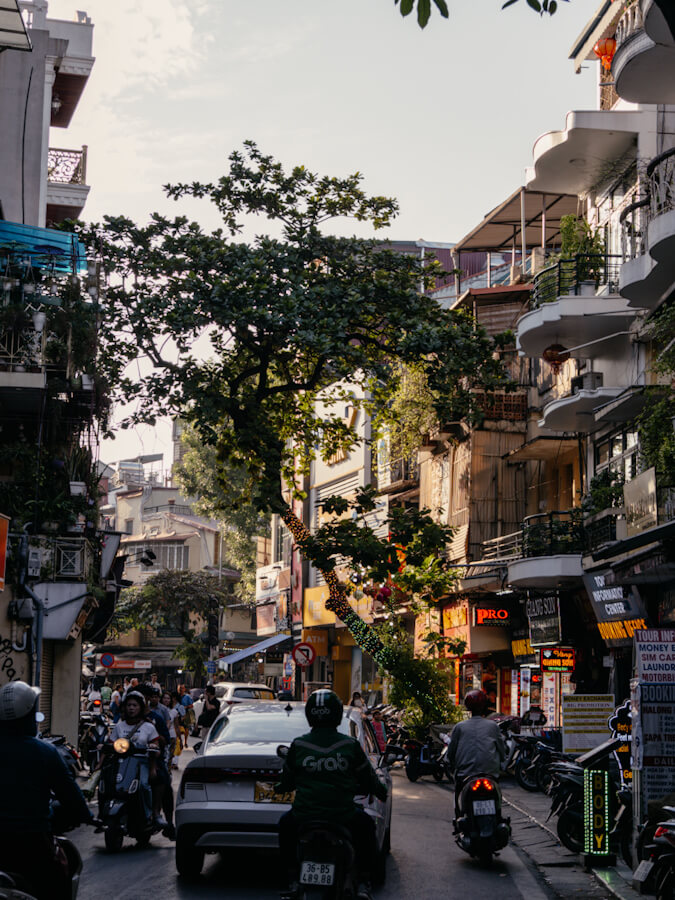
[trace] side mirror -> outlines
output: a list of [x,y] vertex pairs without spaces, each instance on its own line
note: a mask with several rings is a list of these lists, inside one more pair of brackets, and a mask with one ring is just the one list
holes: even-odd
[[199,741],[193,745],[193,749],[195,753],[199,754],[203,745],[203,741]]
[[285,745],[279,745],[276,750],[276,755],[284,760],[287,758],[289,751],[289,747]]

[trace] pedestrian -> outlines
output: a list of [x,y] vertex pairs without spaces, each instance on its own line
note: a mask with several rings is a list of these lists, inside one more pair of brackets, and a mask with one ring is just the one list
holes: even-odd
[[111,694],[109,710],[113,718],[113,723],[118,723],[120,716],[120,706],[122,699],[122,694],[123,688],[122,684],[117,683],[114,688]]
[[150,685],[154,688],[158,688],[161,692],[162,687],[158,680],[157,674],[153,672],[150,677]]
[[350,707],[362,708],[364,707],[364,703],[362,699],[360,691],[354,691],[350,703]]
[[163,835],[171,839],[175,839],[175,832],[173,824],[173,796],[170,773],[167,763],[167,756],[171,740],[169,728],[170,717],[167,710],[160,702],[160,693],[158,689],[153,689],[149,684],[141,685],[141,692],[148,702],[148,708],[147,717],[154,725],[159,736],[160,753],[156,763],[156,776],[151,780],[153,800],[153,813],[156,826],[162,829]]
[[171,739],[170,753],[168,761],[169,768],[178,769],[178,764],[174,761],[174,757],[180,755],[183,746],[182,723],[180,710],[183,709],[179,702],[178,694],[165,691],[162,696],[162,703],[168,710],[170,718],[170,722],[169,731]]
[[372,714],[372,721],[371,723],[380,752],[385,753],[387,742],[387,731],[386,726],[382,718],[382,714],[381,710],[374,710]]
[[183,743],[184,747],[188,748],[188,738],[196,723],[193,700],[190,694],[186,690],[185,684],[178,685],[179,702],[181,707],[179,711],[181,714],[181,723],[183,734]]
[[204,739],[220,711],[220,702],[216,697],[216,691],[214,685],[208,685],[205,690],[204,701],[204,707],[197,723],[200,728],[200,737]]

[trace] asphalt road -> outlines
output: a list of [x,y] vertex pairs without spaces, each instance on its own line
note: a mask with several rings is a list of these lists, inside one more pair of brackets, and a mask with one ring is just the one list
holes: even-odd
[[[375,892],[376,900],[431,899],[461,897],[473,900],[496,897],[500,900],[546,900],[551,896],[523,861],[515,847],[507,847],[489,870],[485,870],[458,849],[452,838],[451,817],[452,792],[427,778],[410,785],[400,768],[393,771],[394,794],[392,828],[392,851],[388,862],[386,884]],[[110,897],[120,900],[147,900],[151,898],[190,900],[271,900],[278,897],[282,884],[280,859],[276,853],[257,851],[237,851],[222,856],[207,856],[201,880],[187,884],[175,874],[173,843],[159,836],[154,837],[149,848],[140,851],[129,841],[118,855],[105,852],[103,836],[83,827],[72,834],[85,862],[78,900],[99,900]],[[184,753],[181,762],[193,755]]]

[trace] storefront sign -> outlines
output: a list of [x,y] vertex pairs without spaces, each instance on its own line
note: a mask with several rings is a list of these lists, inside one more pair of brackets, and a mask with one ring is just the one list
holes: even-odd
[[675,629],[647,629],[634,632],[635,654],[638,681],[642,684],[667,685],[675,685]]
[[468,623],[467,605],[462,603],[458,605],[452,605],[444,607],[442,612],[444,633],[445,634],[449,628],[459,628],[466,627]]
[[633,631],[644,627],[645,610],[638,591],[634,585],[617,583],[615,573],[609,569],[584,575],[583,579],[595,615],[598,621],[598,628],[603,639],[610,646],[632,646]]
[[568,647],[553,647],[540,650],[540,666],[543,673],[565,672],[569,672],[573,671],[575,664],[575,652],[574,648]]
[[526,603],[526,612],[529,624],[530,642],[533,647],[539,647],[558,644],[561,639],[561,630],[559,596],[557,591],[539,594],[534,592],[528,592],[528,599]]
[[644,810],[650,801],[658,801],[675,791],[675,684],[635,684],[632,689],[633,735],[632,747],[633,753],[633,768],[639,770],[641,794]]
[[474,626],[506,626],[511,624],[510,610],[502,606],[486,606],[474,607]]
[[622,744],[612,753],[618,765],[622,787],[632,786],[631,750],[632,738],[632,719],[631,700],[627,701],[616,709],[608,721],[608,726],[612,737],[621,739]]
[[276,634],[276,603],[269,603],[264,605],[258,605],[256,608],[256,631],[258,636],[264,636]]
[[10,520],[7,516],[0,514],[0,592],[4,590],[5,582],[8,533],[9,524]]
[[314,629],[303,629],[302,634],[302,642],[310,644],[314,647],[317,656],[328,656],[328,632],[324,630]]
[[281,564],[277,563],[256,569],[256,600],[261,601],[267,599],[275,598],[279,591],[279,578],[281,570]]
[[624,503],[626,515],[627,534],[629,537],[640,533],[658,524],[658,511],[655,468],[651,467],[623,485]]
[[116,669],[125,669],[135,671],[142,671],[151,669],[152,664],[151,660],[143,660],[123,659],[116,657],[111,667],[109,668]]
[[556,678],[553,673],[543,674],[542,685],[542,695],[541,708],[546,718],[546,723],[548,727],[553,727],[557,726],[557,705],[556,701],[557,695],[556,682]]
[[595,747],[607,740],[607,721],[614,711],[615,704],[613,695],[569,695],[562,697],[562,709],[563,753],[582,754]]
[[599,770],[585,769],[584,774],[584,853],[590,856],[605,856],[610,854],[609,839],[610,829],[609,774],[606,770]]

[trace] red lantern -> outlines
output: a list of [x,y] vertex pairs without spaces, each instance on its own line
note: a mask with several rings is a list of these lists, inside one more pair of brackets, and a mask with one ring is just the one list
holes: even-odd
[[606,38],[597,41],[593,49],[596,56],[600,59],[605,69],[609,70],[611,67],[612,60],[616,50],[616,40],[613,38]]
[[571,356],[565,347],[559,344],[553,344],[546,348],[542,353],[542,358],[550,365],[553,372],[557,377],[563,365]]

